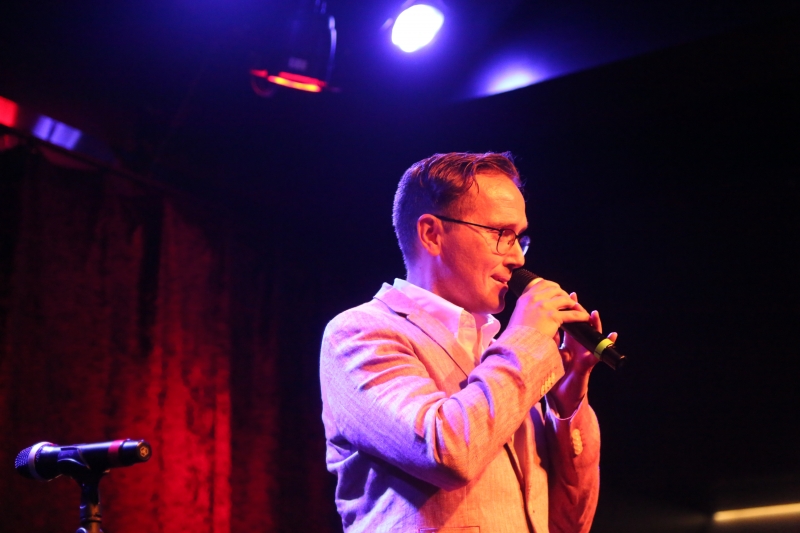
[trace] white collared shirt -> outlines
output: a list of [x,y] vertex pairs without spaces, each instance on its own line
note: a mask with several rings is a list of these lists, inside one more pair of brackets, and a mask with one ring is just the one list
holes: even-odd
[[441,322],[454,335],[458,342],[474,359],[476,365],[480,364],[480,358],[502,326],[492,314],[473,314],[441,297],[429,291],[401,279],[395,279],[393,287],[399,290],[429,314]]

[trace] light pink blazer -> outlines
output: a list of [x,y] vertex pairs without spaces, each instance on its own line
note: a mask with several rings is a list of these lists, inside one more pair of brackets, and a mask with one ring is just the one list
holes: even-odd
[[328,470],[337,475],[336,504],[346,532],[429,532],[452,533],[588,532],[596,507],[599,484],[599,429],[594,413],[585,400],[570,420],[559,419],[549,409],[545,417],[538,402],[565,372],[555,342],[529,327],[515,327],[505,330],[483,355],[477,367],[452,333],[398,290],[385,284],[372,301],[344,312],[328,323],[322,342],[320,369]]

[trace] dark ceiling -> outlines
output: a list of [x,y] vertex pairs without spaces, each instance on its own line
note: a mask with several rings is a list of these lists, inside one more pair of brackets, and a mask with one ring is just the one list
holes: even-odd
[[793,10],[795,2],[784,0],[740,0],[735,2],[653,1],[617,0],[556,2],[449,0],[447,21],[435,45],[409,56],[392,47],[382,24],[396,14],[401,1],[330,0],[327,11],[336,17],[339,40],[333,84],[341,93],[316,95],[277,95],[265,103],[251,91],[247,72],[265,48],[268,39],[298,7],[311,2],[263,1],[184,0],[125,2],[6,1],[0,9],[0,94],[78,128],[111,144],[117,153],[137,152],[129,166],[140,171],[163,159],[186,122],[225,135],[270,123],[275,111],[305,113],[310,105],[347,106],[352,110],[397,109],[446,106],[475,94],[475,83],[483,71],[510,53],[534,62],[544,80],[776,18]]

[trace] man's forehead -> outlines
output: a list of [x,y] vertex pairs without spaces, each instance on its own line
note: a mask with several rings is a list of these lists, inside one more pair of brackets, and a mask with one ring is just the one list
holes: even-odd
[[501,173],[476,174],[476,185],[462,204],[462,215],[469,215],[480,216],[484,223],[494,222],[503,226],[510,225],[527,225],[524,199],[513,179]]
[[521,202],[524,204],[524,199],[515,181],[509,176],[502,174],[495,173],[493,174],[480,174],[475,176],[475,187],[471,187],[471,198],[474,200],[479,199],[489,201],[512,202],[512,203]]

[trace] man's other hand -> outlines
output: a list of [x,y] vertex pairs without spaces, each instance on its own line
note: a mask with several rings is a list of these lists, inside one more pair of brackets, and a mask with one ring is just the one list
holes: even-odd
[[[554,401],[554,407],[561,417],[568,417],[572,415],[587,393],[590,373],[599,360],[593,353],[581,345],[568,334],[565,334],[559,348],[565,370],[565,374],[550,391],[550,396]],[[599,312],[595,310],[589,314],[589,322],[596,331],[602,333],[602,324]],[[576,293],[571,293],[569,296],[574,303],[576,308],[585,312],[584,308],[579,304]],[[613,332],[607,336],[612,342],[616,342],[618,334]],[[555,339],[558,344],[558,333]]]

